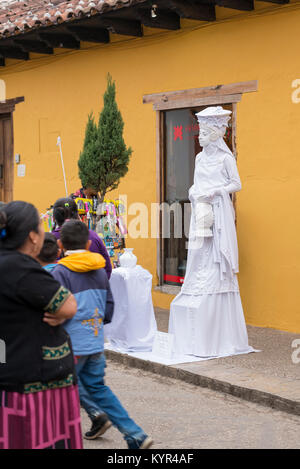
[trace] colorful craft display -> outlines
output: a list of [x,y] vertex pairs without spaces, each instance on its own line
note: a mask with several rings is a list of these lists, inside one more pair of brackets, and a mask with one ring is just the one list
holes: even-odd
[[75,200],[81,220],[86,223],[89,228],[97,232],[105,244],[108,251],[109,255],[113,260],[115,266],[119,266],[119,256],[125,245],[124,237],[127,233],[126,225],[123,216],[126,212],[125,205],[119,200],[106,200],[102,203],[98,203],[98,199],[89,199],[77,198]]
[[53,209],[48,209],[45,213],[41,214],[41,219],[43,220],[44,228],[45,232],[52,232],[52,231],[54,228],[55,222],[54,224],[53,213]]
[[[115,267],[120,266],[119,258],[122,253],[125,246],[125,240],[124,238],[127,233],[127,229],[124,217],[126,212],[125,205],[119,200],[106,200],[102,203],[98,203],[97,199],[76,198],[75,201],[77,205],[78,211],[81,221],[85,223],[89,229],[96,231],[104,243],[110,256],[112,259]],[[53,215],[53,209],[49,209],[41,215],[44,225],[45,232],[52,232],[55,226]]]
[[97,203],[97,199],[76,198],[75,201],[77,205],[78,211],[81,221],[85,223],[88,227],[88,228],[94,230],[95,232],[96,224],[96,215]]

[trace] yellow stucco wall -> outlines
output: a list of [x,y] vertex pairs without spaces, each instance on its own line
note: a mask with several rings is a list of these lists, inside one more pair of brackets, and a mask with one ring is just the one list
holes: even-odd
[[[31,201],[43,210],[65,193],[56,141],[57,135],[61,135],[70,192],[78,188],[77,161],[82,144],[87,116],[92,109],[97,116],[102,106],[102,96],[106,87],[106,75],[109,71],[116,81],[118,102],[125,124],[125,140],[134,150],[128,174],[121,183],[118,193],[128,195],[128,203],[139,201],[149,205],[156,200],[155,115],[151,105],[142,104],[143,94],[254,80],[258,80],[259,92],[244,95],[238,106],[237,135],[238,165],[243,186],[237,200],[238,234],[240,254],[240,272],[239,279],[246,320],[249,324],[300,332],[299,284],[300,280],[300,245],[299,241],[300,217],[298,207],[300,192],[300,154],[299,145],[300,123],[300,106],[292,102],[292,81],[300,77],[300,65],[297,45],[300,39],[300,6],[297,2],[291,6],[280,8],[260,3],[260,11],[235,15],[231,19],[200,27],[199,23],[185,21],[183,30],[94,47],[78,52],[64,53],[52,58],[36,58],[25,64],[10,61],[10,66],[0,71],[0,77],[6,81],[7,97],[25,96],[25,103],[18,104],[15,114],[15,153],[21,153],[21,162],[26,164],[26,178],[15,178],[15,198]],[[156,277],[156,240],[152,239],[128,240],[127,245],[133,247],[140,263]],[[168,307],[173,297],[154,291],[154,301],[157,306]]]

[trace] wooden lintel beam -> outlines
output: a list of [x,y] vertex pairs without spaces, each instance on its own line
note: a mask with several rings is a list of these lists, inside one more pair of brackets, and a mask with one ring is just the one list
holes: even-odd
[[53,49],[43,42],[39,41],[27,40],[20,39],[16,39],[15,38],[14,43],[19,46],[26,52],[31,52],[43,54],[53,54]]
[[240,10],[243,11],[249,11],[254,10],[254,0],[208,0],[209,3],[212,3],[218,6],[223,7]]
[[258,83],[256,79],[251,81],[229,84],[206,87],[183,90],[175,91],[171,92],[159,93],[144,95],[143,99],[143,103],[163,103],[161,102],[167,103],[171,101],[175,101],[189,99],[203,98],[218,95],[218,96],[233,95],[242,94],[248,92],[255,92],[258,88]]
[[155,28],[171,30],[176,30],[180,29],[180,17],[176,12],[172,11],[162,10],[158,7],[156,11],[156,17],[151,17],[151,8],[145,9],[140,8],[136,10],[138,16],[142,23],[146,26],[151,28]]
[[19,48],[13,47],[8,47],[0,46],[0,56],[5,57],[3,58],[8,58],[20,60],[29,60],[29,56],[28,52],[26,52]]
[[102,16],[99,20],[99,25],[105,27],[108,31],[112,33],[130,36],[139,37],[143,36],[142,26],[140,21],[132,20],[127,20],[116,18],[108,17],[110,18],[102,18]]
[[179,0],[165,0],[163,4],[167,6],[178,14],[182,18],[192,19],[202,21],[215,21],[216,19],[215,8],[213,4],[208,4],[200,3],[194,0],[187,0],[183,2]]
[[80,41],[76,40],[72,35],[57,33],[53,33],[39,32],[38,35],[39,39],[46,43],[49,47],[60,48],[75,49],[79,49],[80,47]]
[[108,30],[103,28],[90,28],[77,26],[73,26],[71,25],[72,26],[67,26],[67,30],[77,39],[75,40],[82,41],[100,43],[109,43],[110,39]]
[[0,114],[6,114],[14,112],[15,108],[15,105],[21,102],[24,102],[24,97],[19,97],[17,98],[10,99],[3,101],[5,102],[0,102]]
[[23,97],[19,97],[5,100],[4,102],[0,102],[0,114],[6,113],[10,113],[14,111],[15,107],[15,105],[21,102],[24,102],[24,95]]
[[281,4],[288,4],[289,2],[289,0],[259,0],[257,1],[262,1],[270,3]]
[[20,97],[13,98],[6,100],[6,104],[11,104],[15,105],[19,103],[24,102],[25,100],[24,96],[18,96]]
[[156,111],[163,111],[175,109],[179,109],[203,106],[218,105],[241,102],[242,94],[228,95],[220,95],[216,94],[215,96],[211,96],[199,98],[188,98],[183,100],[173,101],[167,102],[153,103],[153,109]]

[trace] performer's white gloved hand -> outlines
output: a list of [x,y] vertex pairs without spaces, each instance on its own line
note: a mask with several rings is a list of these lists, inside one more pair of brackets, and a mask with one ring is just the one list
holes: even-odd
[[216,189],[214,192],[214,196],[222,195],[222,193],[223,189]]
[[215,195],[215,191],[213,190],[209,191],[206,195],[207,199],[212,200]]
[[215,196],[223,194],[222,193],[222,189],[214,189],[216,190],[209,191],[207,194],[207,198],[209,199],[213,199]]

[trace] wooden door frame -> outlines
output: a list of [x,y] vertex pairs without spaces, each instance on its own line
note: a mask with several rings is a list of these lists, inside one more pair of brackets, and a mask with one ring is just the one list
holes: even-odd
[[7,203],[13,200],[14,169],[14,143],[13,120],[13,113],[15,109],[15,105],[19,103],[24,101],[24,97],[18,97],[16,98],[7,100],[0,103],[0,119],[7,119],[10,121],[8,129],[8,134],[9,142],[4,142],[4,147],[5,149],[3,169],[4,173],[4,178],[3,201]]
[[[233,153],[237,159],[236,136],[237,108],[237,103],[241,101],[243,93],[254,92],[258,91],[258,80],[251,81],[191,89],[168,92],[149,94],[143,96],[143,103],[152,103],[154,111],[156,112],[156,192],[157,202],[160,206],[164,199],[164,155],[165,151],[164,126],[164,111],[205,106],[228,104],[232,104],[232,143]],[[157,266],[158,286],[164,286],[163,274],[164,266],[164,243],[161,236],[162,230],[162,212],[160,209],[159,214],[159,231],[160,235],[157,240]],[[235,194],[233,200],[234,206],[236,203]]]

